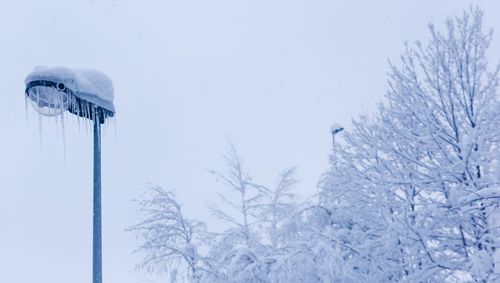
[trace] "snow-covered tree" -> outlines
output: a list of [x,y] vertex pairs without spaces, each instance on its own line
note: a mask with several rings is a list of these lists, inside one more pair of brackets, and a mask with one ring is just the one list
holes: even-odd
[[155,186],[151,186],[144,197],[138,202],[140,211],[144,217],[143,221],[128,229],[135,232],[142,243],[137,251],[144,256],[143,262],[138,266],[150,270],[165,271],[170,272],[171,277],[171,281],[175,281],[177,277],[186,278],[192,282],[197,282],[206,270],[205,265],[209,261],[199,255],[198,248],[202,244],[200,239],[204,233],[205,229],[205,224],[195,220],[187,219],[183,214],[181,210],[181,206],[177,201],[174,193]]
[[493,282],[499,278],[495,271],[493,255],[497,245],[492,234],[494,226],[490,219],[499,202],[497,161],[500,155],[500,106],[498,99],[499,66],[488,68],[486,53],[492,34],[482,32],[482,11],[473,10],[446,22],[446,33],[439,32],[430,24],[431,38],[427,44],[418,42],[413,46],[407,44],[399,65],[390,63],[389,88],[385,103],[380,105],[378,113],[370,117],[362,117],[354,121],[352,131],[345,133],[343,143],[337,143],[332,156],[332,169],[324,176],[320,202],[331,211],[332,222],[327,225],[336,228],[338,239],[343,239],[362,254],[353,256],[358,258],[361,266],[358,270],[366,274],[382,273],[385,281],[417,280],[453,281],[457,278],[479,282]]
[[211,171],[217,179],[222,181],[229,191],[224,194],[219,194],[220,204],[215,204],[212,208],[212,214],[229,225],[229,228],[222,232],[217,234],[211,251],[211,256],[218,259],[218,269],[220,273],[225,275],[227,282],[265,282],[265,275],[261,268],[261,252],[262,248],[258,217],[261,209],[261,204],[265,198],[267,191],[264,187],[253,183],[243,166],[243,161],[232,144],[230,144],[230,152],[224,156],[227,166],[227,171],[222,173]]
[[223,157],[227,165],[225,173],[210,172],[225,185],[227,190],[224,194],[219,194],[219,202],[211,207],[214,216],[226,223],[227,227],[221,231],[206,231],[205,224],[199,221],[186,218],[182,213],[182,207],[177,201],[174,193],[155,186],[151,187],[146,195],[139,203],[140,210],[144,217],[144,221],[128,229],[136,232],[142,244],[137,251],[144,255],[144,259],[140,267],[158,271],[170,271],[172,278],[186,279],[191,282],[280,282],[271,279],[270,272],[279,258],[290,251],[288,229],[291,217],[298,209],[291,189],[297,182],[294,168],[283,171],[275,187],[269,187],[253,182],[243,167],[243,162],[232,144],[229,153]]
[[338,132],[331,158],[331,169],[322,177],[317,200],[298,204],[291,190],[297,183],[294,169],[284,170],[275,187],[256,184],[245,171],[242,160],[233,146],[225,157],[228,169],[222,173],[212,172],[227,188],[226,194],[219,194],[220,202],[212,207],[213,214],[226,223],[227,228],[208,233],[201,222],[185,218],[173,193],[154,187],[140,205],[145,220],[130,229],[137,232],[142,244],[138,251],[144,254],[143,267],[171,271],[180,269],[180,277],[193,282],[237,283],[264,282],[494,282],[500,281],[495,262],[500,232],[498,207],[500,202],[499,168],[500,148],[500,104],[498,90],[500,66],[488,67],[486,53],[492,37],[492,32],[482,32],[482,11],[473,9],[460,16],[447,21],[444,34],[430,24],[430,40],[426,43],[406,44],[400,63],[390,63],[388,93],[375,114],[356,118],[349,130]]
[[264,203],[260,204],[261,210],[260,216],[261,224],[264,224],[264,228],[269,239],[270,247],[274,250],[281,249],[286,242],[288,237],[287,225],[289,225],[290,217],[295,213],[298,208],[295,194],[290,192],[297,183],[295,168],[291,168],[283,171],[280,176],[278,183],[274,188],[265,188],[266,193],[266,199]]
[[231,144],[230,153],[223,157],[227,163],[226,173],[211,172],[227,186],[227,196],[220,195],[221,203],[213,208],[214,215],[228,224],[229,228],[217,234],[215,244],[211,247],[210,256],[218,259],[219,267],[218,272],[225,275],[226,282],[270,282],[269,273],[277,258],[287,251],[286,236],[286,227],[287,221],[296,210],[295,195],[290,191],[297,182],[294,168],[283,171],[275,187],[269,187],[255,183],[244,170],[242,160]]

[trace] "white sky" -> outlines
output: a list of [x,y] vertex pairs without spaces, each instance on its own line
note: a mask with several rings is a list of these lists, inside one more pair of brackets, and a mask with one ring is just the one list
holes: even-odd
[[[123,231],[138,220],[135,204],[129,200],[139,197],[149,182],[176,190],[189,215],[210,221],[206,207],[222,189],[206,169],[223,170],[221,155],[226,152],[228,139],[235,143],[256,181],[271,183],[281,169],[296,165],[302,181],[298,189],[303,196],[314,194],[319,175],[327,168],[330,145],[330,125],[335,122],[348,126],[351,116],[372,111],[386,90],[387,58],[397,61],[404,40],[427,39],[427,22],[441,22],[477,2],[485,11],[485,27],[500,28],[500,1],[396,1],[229,0],[129,1],[35,1],[3,0],[0,6],[0,80],[4,107],[0,114],[0,176],[2,194],[0,198],[0,282],[46,283],[91,282],[92,198],[92,160],[91,135],[79,130],[76,123],[66,124],[66,166],[60,137],[54,124],[43,126],[43,151],[40,147],[37,121],[30,116],[26,124],[24,105],[24,77],[37,65],[98,69],[108,74],[114,81],[117,116],[117,136],[112,129],[103,138],[103,180],[104,282],[109,283],[158,283],[168,279],[133,271],[138,259],[132,252],[137,244],[134,236]],[[498,33],[491,51],[492,63],[500,57]]]

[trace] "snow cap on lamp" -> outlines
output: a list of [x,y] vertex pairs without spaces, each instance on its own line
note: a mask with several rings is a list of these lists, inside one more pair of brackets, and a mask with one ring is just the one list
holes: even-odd
[[332,124],[330,129],[333,135],[334,134],[335,134],[345,129],[339,124],[333,123],[335,124]]
[[[114,93],[112,82],[108,76],[101,72],[93,70],[83,69],[71,69],[64,67],[48,67],[38,66],[27,76],[25,80],[27,95],[40,108],[48,108],[52,107],[52,103],[56,104],[60,103],[64,104],[66,97],[60,93],[72,94],[76,100],[86,102],[101,108],[105,118],[114,116],[115,110],[113,103]],[[29,90],[32,85],[40,82],[45,82],[41,85],[33,86],[43,91],[45,100],[42,104],[39,98],[31,97]],[[81,113],[76,113],[79,109],[72,109],[70,104],[68,111],[81,116]],[[57,105],[61,108],[66,107],[66,105]],[[48,82],[52,90],[47,86],[47,82]]]

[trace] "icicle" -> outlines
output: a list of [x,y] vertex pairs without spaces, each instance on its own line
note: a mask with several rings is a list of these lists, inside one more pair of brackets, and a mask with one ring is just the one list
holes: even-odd
[[38,125],[39,131],[40,147],[41,152],[43,148],[42,135],[42,119],[41,114],[38,113]]
[[117,138],[117,121],[116,117],[112,117],[111,124],[112,122],[112,126],[114,129],[114,137],[116,141]]
[[72,110],[73,108],[75,112],[77,117],[78,131],[80,135],[81,133],[81,118],[82,120],[81,114],[80,107],[77,107],[76,99],[72,98],[71,100],[72,106]]
[[25,114],[26,124],[28,127],[28,96],[29,95],[25,94]]
[[89,129],[91,133],[92,132],[92,128],[93,126],[91,121],[88,121],[92,118],[91,116],[90,107],[88,102],[85,102],[84,105],[85,113],[84,117],[86,118],[86,126],[87,134],[89,133]]
[[[67,161],[66,150],[66,146],[65,129],[65,125],[64,120],[65,112],[62,112],[61,117],[61,128],[62,132],[63,148],[64,162],[66,168]],[[63,104],[64,103],[59,103],[60,107],[60,110],[65,111]]]
[[98,150],[101,151],[101,130],[100,119],[98,113],[96,105],[95,107],[94,105],[92,110],[93,118],[93,122],[96,123],[97,123],[97,132]]
[[85,129],[85,133],[88,134],[88,126],[87,124],[88,122],[86,118],[86,109],[84,105],[83,104],[79,104],[81,105],[79,106],[82,112],[83,122],[84,125],[83,125]]
[[[37,112],[38,116],[38,125],[39,131],[40,145],[40,149],[42,152],[43,148],[42,133],[42,119],[41,114]],[[35,92],[37,100],[37,106],[39,103],[39,97],[40,97],[38,93],[38,89],[35,89]]]
[[78,131],[80,135],[81,133],[81,124],[80,123],[81,117],[77,115],[77,119]]
[[49,120],[52,124],[52,120],[53,118],[55,123],[56,129],[56,138],[59,138],[59,128],[58,115],[51,117],[49,117]]

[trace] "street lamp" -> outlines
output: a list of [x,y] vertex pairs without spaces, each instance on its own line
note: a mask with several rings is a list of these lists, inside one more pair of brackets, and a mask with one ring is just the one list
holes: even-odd
[[30,103],[39,114],[45,116],[64,116],[65,110],[84,119],[93,121],[93,283],[102,283],[102,241],[101,192],[101,147],[100,143],[101,125],[105,123],[107,118],[113,117],[115,113],[113,102],[114,92],[111,80],[103,73],[92,70],[82,70],[59,67],[50,68],[46,67],[37,67],[27,77],[25,81],[26,86],[25,94]]
[[344,130],[344,129],[341,125],[337,124],[333,124],[331,127],[332,140],[333,150],[335,147],[335,135],[340,132]]

